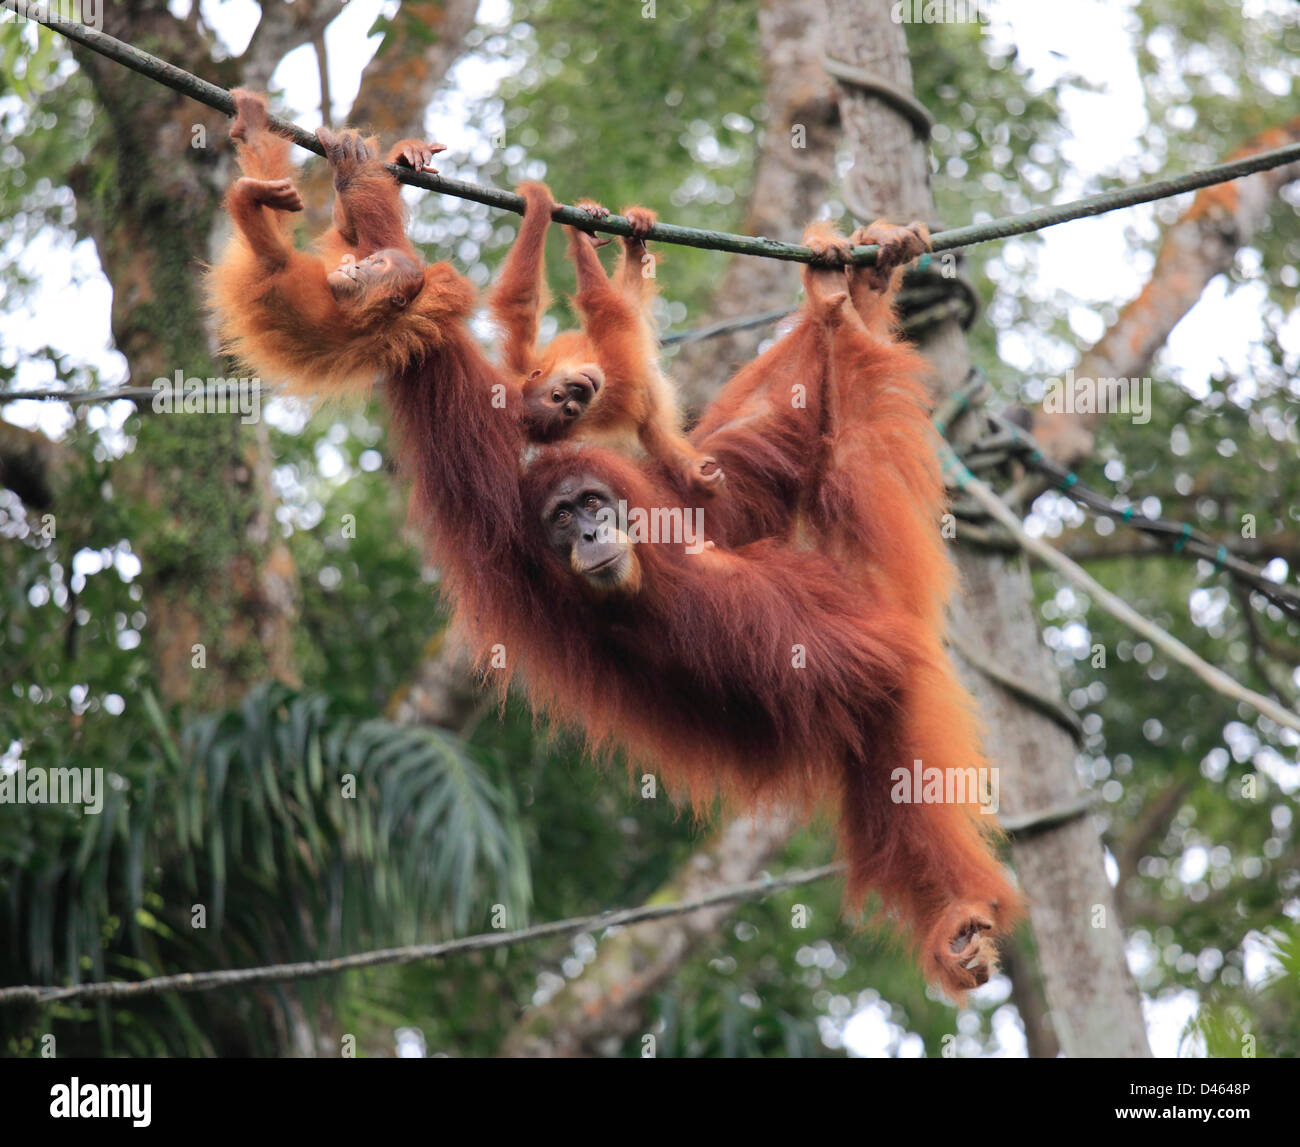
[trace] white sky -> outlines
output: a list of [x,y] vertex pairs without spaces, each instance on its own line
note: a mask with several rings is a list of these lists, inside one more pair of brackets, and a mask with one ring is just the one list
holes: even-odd
[[[1069,4],[1029,0],[992,0],[992,36],[1012,41],[1040,84],[1068,70],[1087,76],[1100,86],[1098,93],[1070,92],[1062,102],[1070,138],[1062,151],[1075,170],[1069,182],[1050,197],[1069,200],[1083,193],[1085,181],[1141,154],[1141,135],[1146,125],[1135,58],[1128,48],[1128,0],[1076,0]],[[77,361],[98,365],[106,385],[126,381],[126,362],[111,347],[109,320],[111,289],[88,242],[71,248],[63,237],[42,236],[16,256],[27,269],[39,266],[41,283],[29,306],[0,314],[0,354],[19,357],[18,386],[47,386],[53,381],[52,369],[33,355],[36,349],[49,344]],[[1123,237],[1126,226],[1155,234],[1155,208],[1147,206],[1075,222],[1043,231],[1034,294],[1064,290],[1092,304],[1123,303],[1142,287],[1148,267],[1133,260]],[[1184,384],[1196,390],[1221,359],[1240,365],[1262,333],[1258,292],[1241,290],[1230,300],[1217,282],[1168,340],[1169,361]],[[364,36],[381,8],[382,0],[353,0],[327,32],[335,111],[349,107],[377,41]],[[844,1037],[855,1055],[916,1052],[915,1038],[890,1020],[881,1003],[854,1007]],[[320,124],[316,60],[307,46],[288,56],[274,75],[273,85],[284,89],[299,122],[310,129]],[[1186,992],[1168,1000],[1144,1003],[1150,1038],[1156,1056],[1176,1055],[1182,1027],[1195,1011],[1195,995]],[[204,4],[205,15],[232,51],[243,50],[259,11],[253,0],[228,0],[223,5]],[[16,401],[2,408],[6,420],[58,434],[69,420],[66,406]],[[437,137],[451,146],[439,167],[454,174],[454,158],[482,139],[482,129],[464,117],[439,115]],[[501,75],[479,64],[455,70],[448,100],[452,108],[463,98],[492,92]],[[1000,335],[1002,357],[1013,367],[1038,368],[1041,345],[1010,330]],[[1103,330],[1098,310],[1086,305],[1070,314],[1081,348],[1094,340]],[[1025,1055],[1024,1040],[1014,1024],[994,1021],[1004,1055]],[[120,426],[130,411],[129,403],[93,411],[94,424]],[[502,23],[509,11],[506,0],[484,0],[479,23]],[[1000,978],[980,991],[990,1002],[1007,998],[1007,982]],[[1252,982],[1265,973],[1269,963],[1258,947],[1253,954]],[[1136,971],[1143,966],[1145,955],[1135,948],[1129,954]],[[190,0],[172,0],[172,10],[186,11]],[[1300,346],[1300,321],[1290,328]],[[5,250],[0,259],[11,260],[17,253]]]

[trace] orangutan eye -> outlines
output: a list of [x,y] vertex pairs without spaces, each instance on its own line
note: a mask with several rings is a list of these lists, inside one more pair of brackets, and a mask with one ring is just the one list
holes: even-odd
[[601,507],[601,500],[596,494],[589,494],[584,501],[585,508],[593,512],[597,510]]
[[564,526],[571,520],[571,513],[566,509],[558,509],[553,516],[553,523],[558,526]]

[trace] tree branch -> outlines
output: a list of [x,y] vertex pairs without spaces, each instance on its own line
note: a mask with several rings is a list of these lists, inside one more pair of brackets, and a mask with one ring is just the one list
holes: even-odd
[[[1175,326],[1192,309],[1213,277],[1230,270],[1238,249],[1249,241],[1264,222],[1280,188],[1300,177],[1300,162],[1292,162],[1236,181],[1200,190],[1186,214],[1165,233],[1151,277],[1138,296],[1126,305],[1098,342],[1082,356],[1075,370],[1076,379],[1141,378]],[[1048,413],[1039,409],[1034,415],[1033,432],[1052,459],[1071,467],[1092,453],[1092,431],[1103,414]],[[1300,136],[1300,117],[1264,132],[1229,156],[1230,162],[1294,143]]]
[[295,4],[261,3],[261,18],[244,52],[239,58],[244,85],[260,91],[266,89],[275,70],[286,55],[300,46],[317,40],[328,26],[344,9],[347,0],[299,0]]

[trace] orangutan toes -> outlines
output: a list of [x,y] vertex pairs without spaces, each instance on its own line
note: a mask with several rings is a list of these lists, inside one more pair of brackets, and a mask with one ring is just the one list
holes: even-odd
[[[574,203],[575,208],[584,212],[594,221],[603,222],[609,218],[610,212],[608,208],[593,200],[585,198]],[[608,237],[598,235],[592,232],[585,232],[587,238],[593,247],[597,248],[605,246],[611,241]]]
[[894,225],[884,220],[877,220],[867,227],[856,230],[852,237],[853,245],[876,245],[880,248],[874,265],[874,273],[881,278],[887,277],[894,269],[907,263],[930,250],[930,237],[928,227],[923,222],[915,221],[905,226]]
[[818,221],[809,225],[805,231],[804,242],[813,252],[815,265],[843,266],[849,264],[854,244],[850,239],[837,232],[831,223]]
[[576,201],[574,206],[578,209],[583,211],[594,219],[603,221],[609,217],[610,213],[609,209],[596,201],[589,198],[583,198]]
[[803,279],[806,296],[821,320],[834,326],[842,317],[842,311],[849,297],[845,288],[843,271],[815,266],[809,266],[804,273]]
[[653,211],[644,207],[634,206],[625,209],[624,214],[628,221],[634,238],[644,239],[657,221],[657,214]]
[[845,274],[853,248],[852,242],[840,233],[829,222],[819,221],[809,225],[804,232],[804,243],[813,251],[813,260],[804,268],[803,281],[806,296],[822,322],[834,325],[841,320],[843,306],[848,300],[848,281]]
[[238,140],[246,140],[249,133],[267,129],[269,117],[264,96],[243,89],[232,89],[231,94],[236,110],[236,117],[230,129],[230,138]]
[[985,904],[956,904],[946,912],[932,932],[933,955],[938,964],[944,986],[957,993],[963,993],[983,985],[997,969],[997,951],[992,935],[995,923]]
[[415,170],[436,174],[438,170],[431,164],[435,155],[447,150],[447,146],[436,142],[413,139],[407,139],[396,143],[390,151],[389,162]]

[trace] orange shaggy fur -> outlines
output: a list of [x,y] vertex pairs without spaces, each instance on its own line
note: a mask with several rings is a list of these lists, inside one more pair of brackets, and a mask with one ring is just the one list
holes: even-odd
[[[936,524],[943,496],[920,384],[923,360],[891,338],[893,275],[815,268],[804,275],[808,299],[792,331],[730,381],[693,436],[694,449],[715,456],[727,472],[727,488],[704,504],[711,549],[693,555],[674,543],[637,545],[637,591],[598,597],[546,543],[539,508],[559,481],[580,474],[597,476],[632,508],[681,507],[681,495],[658,467],[585,443],[540,447],[527,464],[518,382],[490,364],[468,331],[474,288],[446,263],[427,267],[419,295],[397,311],[378,301],[355,313],[332,300],[320,257],[289,251],[273,273],[239,233],[213,275],[213,301],[229,344],[257,370],[316,392],[334,393],[385,377],[401,463],[413,482],[412,514],[425,528],[462,630],[485,667],[496,646],[504,646],[509,662],[497,682],[521,681],[536,711],[581,727],[591,747],[626,746],[635,765],[652,766],[704,808],[720,793],[740,806],[835,804],[852,905],[872,890],[915,938],[925,974],[959,1000],[995,967],[991,941],[1015,923],[1021,900],[995,856],[987,820],[967,805],[892,802],[892,772],[920,760],[928,767],[967,768],[984,764],[976,721],[942,647],[942,610],[953,579]],[[384,228],[401,217],[396,185],[371,167],[362,201]],[[808,240],[829,254],[845,241],[815,229]]]
[[[344,307],[330,293],[326,276],[347,253],[359,259],[387,247],[418,257],[406,234],[399,186],[377,156],[355,167],[338,197],[334,225],[318,238],[309,252],[294,249],[292,213],[258,207],[279,264],[268,271],[267,251],[258,249],[238,226],[208,280],[209,305],[216,315],[223,349],[272,384],[280,384],[292,392],[337,396],[369,385],[383,372],[415,360],[444,337],[448,322],[467,316],[475,301],[474,289],[444,264],[427,267],[419,302],[395,324],[386,298],[363,307]],[[283,180],[292,176],[288,140],[267,129],[263,98],[237,89],[237,156],[244,175],[259,180]],[[390,161],[409,141],[402,141],[390,151]],[[377,327],[383,327],[381,339],[373,338]],[[227,207],[235,214],[232,191]]]

